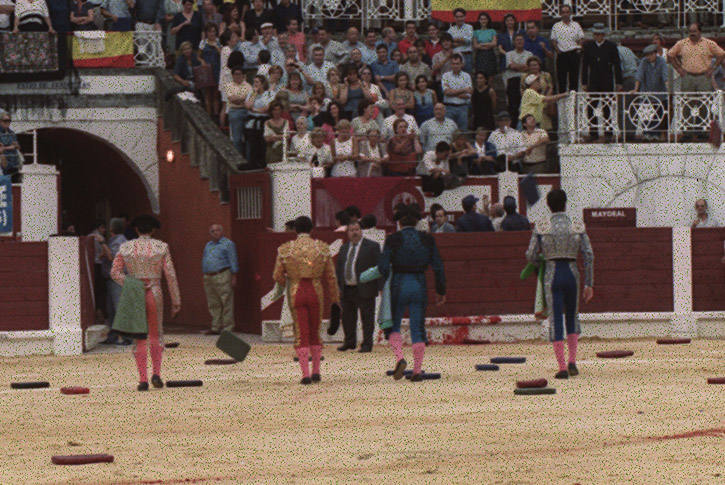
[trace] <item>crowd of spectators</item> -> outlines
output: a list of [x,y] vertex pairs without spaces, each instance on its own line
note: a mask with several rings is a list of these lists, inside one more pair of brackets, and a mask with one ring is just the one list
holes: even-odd
[[[461,199],[462,214],[448,213],[440,204],[435,203],[430,206],[427,217],[422,218],[416,227],[420,231],[432,233],[448,233],[510,231],[530,231],[531,225],[528,219],[517,211],[516,199],[511,196],[505,196],[502,203],[491,203],[486,195],[481,199],[472,195],[467,195]],[[361,221],[363,231],[371,231],[376,228],[377,220],[374,215],[361,216],[359,207],[352,205],[335,214],[335,232],[345,232],[350,221]],[[421,208],[414,202],[415,209],[421,213]]]
[[[657,33],[640,60],[630,49],[608,40],[606,26],[595,23],[588,41],[568,5],[561,6],[561,20],[554,24],[549,36],[541,36],[537,22],[520,23],[513,14],[507,14],[499,27],[482,11],[473,25],[466,22],[466,10],[454,8],[452,24],[404,22],[402,33],[390,25],[363,33],[351,25],[340,36],[321,25],[305,25],[299,4],[288,0],[73,0],[0,0],[0,29],[68,31],[101,28],[108,30],[162,30],[165,44],[174,55],[173,74],[183,88],[198,93],[210,115],[229,131],[232,141],[255,169],[283,160],[286,144],[302,163],[314,165],[317,176],[421,175],[443,180],[443,189],[469,175],[492,174],[509,168],[523,173],[556,171],[549,146],[556,141],[557,102],[572,91],[611,92],[663,92],[671,89],[667,73],[671,65],[682,91],[715,90],[722,77],[725,52],[712,41],[702,37],[698,23],[689,26],[689,35],[668,51]],[[449,159],[441,158],[440,142],[449,145]],[[429,160],[436,158],[437,173],[431,173]],[[497,98],[496,85],[503,85],[505,95]]]

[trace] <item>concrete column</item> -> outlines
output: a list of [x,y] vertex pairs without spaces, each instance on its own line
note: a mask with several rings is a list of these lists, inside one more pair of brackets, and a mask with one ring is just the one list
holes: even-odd
[[79,243],[78,237],[50,237],[48,241],[48,275],[49,297],[49,327],[54,336],[53,343],[53,354],[58,355],[80,355],[82,351],[81,306]]
[[273,230],[278,231],[283,231],[285,222],[294,218],[305,215],[311,217],[311,168],[305,164],[297,162],[268,164],[268,168],[271,172],[272,188],[272,198]]
[[514,197],[518,202],[519,196],[518,173],[510,171],[500,172],[498,176],[499,194],[499,202],[503,202],[504,197],[509,196]]
[[58,191],[58,173],[53,165],[29,164],[22,167],[23,180],[21,194],[21,229],[23,241],[45,241],[52,234],[58,233],[58,212],[59,208]]
[[672,323],[672,333],[680,335],[696,336],[697,332],[697,321],[693,313],[692,280],[692,258],[691,229],[687,227],[673,227],[672,232],[673,283],[673,305],[674,313]]

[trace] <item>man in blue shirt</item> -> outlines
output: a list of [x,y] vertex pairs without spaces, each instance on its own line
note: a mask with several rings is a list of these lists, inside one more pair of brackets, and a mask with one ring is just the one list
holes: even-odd
[[524,50],[530,52],[540,59],[542,63],[542,69],[546,61],[546,57],[554,59],[554,52],[550,45],[549,41],[543,37],[539,35],[538,25],[533,21],[528,21],[526,28],[526,34],[524,44]]
[[462,199],[462,204],[465,214],[458,218],[456,222],[456,228],[457,232],[493,232],[494,230],[491,220],[486,216],[477,212],[476,203],[480,200],[472,195],[468,195]]
[[399,71],[399,67],[396,61],[389,60],[387,47],[383,44],[379,44],[376,49],[378,57],[377,61],[371,64],[371,70],[372,70],[375,82],[383,88],[386,94],[395,87],[394,81],[395,75]]
[[206,334],[218,334],[223,330],[232,331],[234,327],[233,307],[234,303],[234,290],[236,286],[238,269],[236,246],[230,239],[223,237],[223,227],[218,224],[213,224],[210,228],[211,240],[205,246],[202,259],[203,280],[209,311],[212,316],[211,328]]

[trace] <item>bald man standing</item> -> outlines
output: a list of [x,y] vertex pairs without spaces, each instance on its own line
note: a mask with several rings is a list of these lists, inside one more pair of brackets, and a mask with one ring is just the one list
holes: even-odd
[[209,231],[211,239],[205,246],[202,259],[203,282],[209,311],[212,317],[211,328],[205,333],[217,335],[223,330],[233,331],[234,327],[233,307],[234,303],[233,287],[236,287],[238,267],[236,248],[235,244],[229,239],[223,236],[223,227],[218,224],[213,224]]

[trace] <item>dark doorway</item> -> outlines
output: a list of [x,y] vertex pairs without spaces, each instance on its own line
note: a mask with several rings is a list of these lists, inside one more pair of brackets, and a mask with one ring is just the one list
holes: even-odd
[[95,220],[104,220],[108,222],[111,217],[127,214],[132,218],[136,215],[151,212],[151,206],[145,186],[141,178],[131,167],[132,162],[113,146],[104,140],[95,136],[78,130],[62,128],[46,128],[38,130],[38,159],[40,163],[56,165],[60,173],[61,224],[63,229],[73,224],[79,234],[88,234],[92,229]]

